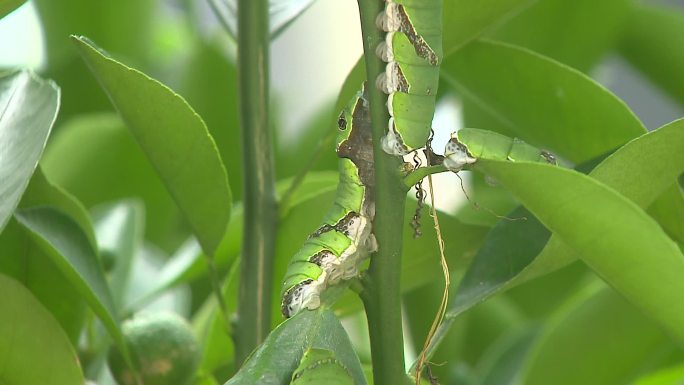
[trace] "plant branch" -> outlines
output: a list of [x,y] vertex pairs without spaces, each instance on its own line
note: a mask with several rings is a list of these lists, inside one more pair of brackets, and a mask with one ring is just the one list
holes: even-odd
[[270,329],[272,269],[277,219],[277,211],[272,154],[273,148],[270,136],[268,107],[269,103],[269,28],[267,0],[238,0],[238,83],[243,154],[244,196],[244,232],[242,245],[241,270],[238,304],[238,315],[235,326],[235,363],[238,368],[255,347],[264,340]]
[[407,188],[411,187],[427,176],[432,174],[444,172],[449,170],[445,166],[441,165],[433,165],[435,166],[421,167],[414,170],[404,177],[404,183]]
[[379,247],[378,252],[372,256],[370,266],[365,277],[362,295],[368,321],[373,363],[374,384],[405,384],[408,379],[405,373],[403,350],[403,339],[401,319],[400,275],[401,267],[402,231],[404,219],[404,208],[407,190],[399,174],[400,159],[385,154],[380,147],[380,139],[385,133],[389,116],[385,107],[386,97],[374,86],[376,77],[383,71],[383,63],[375,56],[375,48],[383,37],[375,25],[375,18],[383,8],[384,2],[380,0],[358,0],[361,21],[367,77],[369,81],[367,87],[373,130],[375,173],[375,191],[376,213],[374,221],[374,231]]

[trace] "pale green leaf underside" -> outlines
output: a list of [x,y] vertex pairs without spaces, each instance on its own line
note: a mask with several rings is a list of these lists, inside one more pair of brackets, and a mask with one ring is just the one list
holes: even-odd
[[21,71],[0,74],[0,232],[2,230],[18,204],[42,153],[59,108],[59,88],[52,82],[41,79],[31,72]]
[[76,223],[70,218],[51,207],[43,206],[39,207],[19,210],[14,214],[17,221],[31,233],[62,273],[83,297],[96,315],[100,318],[120,349],[126,351],[118,321],[118,315],[107,282],[105,275],[97,255],[91,246],[86,236]]

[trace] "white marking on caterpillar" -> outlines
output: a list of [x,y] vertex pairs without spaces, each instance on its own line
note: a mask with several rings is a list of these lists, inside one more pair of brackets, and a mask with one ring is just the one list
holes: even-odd
[[[400,92],[407,95],[407,105],[414,105],[413,97],[431,96],[433,106],[436,93],[441,50],[441,0],[428,0],[406,3],[390,0],[386,0],[384,9],[376,18],[376,26],[386,33],[385,38],[376,48],[376,55],[386,63],[385,71],[376,78],[376,86],[391,98],[394,93]],[[388,131],[382,141],[382,149],[391,155],[402,156],[424,146],[428,136],[434,109],[426,108],[397,111],[397,114],[407,114],[400,117],[395,115],[390,102],[388,106],[388,112],[395,121],[389,123]],[[434,25],[428,18],[434,14]],[[417,103],[424,106],[425,100]]]
[[384,151],[389,154],[404,156],[410,152],[404,144],[402,139],[399,133],[395,129],[394,123],[394,119],[392,116],[389,121],[389,125],[388,132],[385,136],[381,138],[381,146]]
[[320,295],[327,287],[358,276],[360,263],[377,249],[377,243],[372,232],[372,221],[375,212],[373,199],[374,173],[370,118],[367,101],[360,92],[356,96],[339,117],[338,122],[339,131],[336,147],[336,153],[339,158],[340,180],[336,202],[327,215],[324,224],[311,234],[302,247],[293,257],[285,277],[283,285],[281,310],[284,316],[289,317],[304,309],[314,309],[319,307],[321,303]]
[[287,294],[286,297],[287,301],[283,305],[283,313],[287,313],[287,317],[293,315],[305,308],[313,310],[320,306],[320,294],[326,285],[326,273],[324,270],[316,280],[310,279],[294,286]]

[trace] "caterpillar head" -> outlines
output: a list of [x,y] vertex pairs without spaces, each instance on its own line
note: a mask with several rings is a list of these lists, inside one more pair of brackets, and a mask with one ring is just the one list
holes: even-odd
[[445,150],[443,163],[445,167],[451,171],[456,172],[460,171],[466,165],[475,163],[477,159],[473,157],[464,143],[460,142],[456,135],[452,135],[451,139],[447,142]]
[[304,308],[315,309],[320,306],[320,293],[322,289],[321,285],[323,281],[320,278],[316,280],[310,279],[306,279],[290,288],[282,297],[281,310],[282,314],[287,318],[288,318],[296,314]]

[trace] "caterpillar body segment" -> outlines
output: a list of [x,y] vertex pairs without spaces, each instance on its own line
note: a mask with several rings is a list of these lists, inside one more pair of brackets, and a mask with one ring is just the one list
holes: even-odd
[[389,95],[387,105],[390,118],[388,125],[388,132],[381,142],[383,150],[389,154],[401,156],[424,146],[429,135],[434,112],[439,76],[439,66],[443,58],[442,43],[442,24],[441,20],[442,0],[386,0],[384,11],[379,14],[375,24],[386,33],[385,40],[376,47],[376,54],[387,63],[384,73],[380,74],[376,80],[376,86],[382,91]]
[[511,138],[495,132],[471,128],[464,128],[452,134],[451,138],[446,145],[443,164],[448,169],[456,173],[467,165],[475,163],[479,159],[507,160],[512,161],[543,162],[557,164],[555,157],[550,153],[532,146],[517,138]]
[[336,153],[340,159],[338,168],[340,175],[335,202],[324,217],[323,223],[310,235],[301,248],[292,258],[286,272],[281,291],[282,298],[281,311],[285,317],[290,317],[305,308],[314,310],[321,305],[320,295],[329,286],[358,276],[360,263],[378,248],[372,230],[372,221],[374,217],[374,208],[373,195],[374,177],[370,119],[367,102],[361,91],[347,106],[338,119],[339,132],[336,143]]

